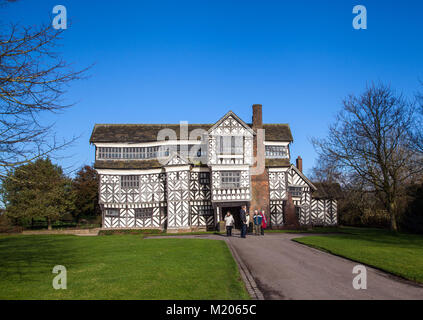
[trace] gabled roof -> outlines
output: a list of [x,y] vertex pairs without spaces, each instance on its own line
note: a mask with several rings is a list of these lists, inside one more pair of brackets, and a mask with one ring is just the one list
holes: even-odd
[[165,166],[171,166],[182,165],[186,165],[190,164],[187,160],[183,158],[179,155],[176,153],[172,155],[166,160],[166,162]]
[[255,135],[255,133],[249,125],[247,124],[234,113],[235,112],[230,111],[226,114],[211,127],[208,131],[210,133],[215,129],[221,125],[228,117],[232,117],[236,120],[248,131],[252,134]]
[[297,174],[301,176],[300,177],[314,190],[317,190],[317,188],[303,173],[295,166],[291,164],[291,169],[295,171],[296,171]]

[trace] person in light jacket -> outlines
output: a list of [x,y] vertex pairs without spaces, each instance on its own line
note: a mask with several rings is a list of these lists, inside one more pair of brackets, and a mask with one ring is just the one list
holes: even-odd
[[227,235],[228,237],[232,236],[232,231],[234,223],[234,219],[230,212],[231,211],[228,211],[226,216],[225,217],[225,223]]

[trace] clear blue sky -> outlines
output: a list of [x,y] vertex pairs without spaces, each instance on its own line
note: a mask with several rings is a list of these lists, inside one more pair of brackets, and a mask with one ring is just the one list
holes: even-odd
[[[65,5],[72,24],[64,34],[62,52],[67,61],[81,67],[96,63],[90,71],[91,78],[72,84],[66,98],[70,101],[78,101],[76,106],[60,115],[47,117],[46,121],[56,121],[57,136],[66,138],[81,135],[80,139],[62,155],[71,155],[71,158],[58,160],[61,165],[74,168],[94,162],[94,149],[88,142],[94,123],[177,123],[183,119],[193,123],[214,123],[230,109],[246,121],[251,121],[251,105],[257,103],[263,104],[263,121],[269,123],[289,123],[295,140],[292,149],[293,156],[302,155],[306,172],[314,165],[316,155],[310,142],[311,136],[323,137],[346,95],[361,92],[369,81],[384,81],[410,97],[419,87],[419,79],[423,79],[423,1],[337,1],[333,0],[305,1],[114,1],[38,1],[20,0],[0,10],[0,20],[28,24],[49,23],[53,6],[59,4]],[[352,26],[352,7],[358,4],[366,5],[368,13],[368,30],[354,30]]]

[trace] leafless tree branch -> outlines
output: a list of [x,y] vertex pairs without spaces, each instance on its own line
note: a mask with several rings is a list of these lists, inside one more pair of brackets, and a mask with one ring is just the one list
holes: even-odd
[[398,200],[404,184],[411,182],[422,170],[419,156],[411,145],[412,137],[410,133],[415,126],[415,105],[406,100],[402,95],[398,95],[388,86],[371,84],[362,95],[358,96],[351,95],[344,100],[343,109],[338,115],[334,124],[330,126],[328,138],[322,139],[313,139],[312,141],[320,157],[324,159],[326,163],[332,163],[337,166],[337,170],[343,172],[347,178],[347,185],[355,184],[367,192],[373,192],[384,205],[391,218],[391,228],[397,230]]
[[63,96],[66,92],[66,88],[72,81],[83,78],[88,68],[81,70],[73,70],[72,66],[64,61],[56,51],[63,30],[54,30],[51,25],[36,27],[21,26],[14,24],[10,24],[1,28],[0,35],[0,177],[4,177],[12,169],[23,164],[45,156],[56,150],[64,148],[75,140],[65,141],[59,143],[52,132],[52,125],[43,125],[39,118],[46,113],[56,113],[72,106],[63,102]]

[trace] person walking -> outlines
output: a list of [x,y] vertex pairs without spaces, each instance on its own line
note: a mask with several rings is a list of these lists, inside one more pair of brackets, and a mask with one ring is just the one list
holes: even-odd
[[266,217],[265,212],[263,209],[260,213],[261,217],[262,217],[261,234],[262,235],[264,236],[264,231],[267,227],[267,219]]
[[240,212],[241,226],[241,238],[246,238],[247,224],[247,216],[246,207],[244,204],[241,208]]
[[258,210],[255,210],[254,213],[253,219],[254,223],[254,227],[255,235],[258,236],[261,234],[262,217],[258,212]]
[[232,232],[234,221],[234,219],[230,212],[231,211],[228,211],[226,216],[225,217],[225,224],[226,228],[227,236],[228,237],[232,236]]

